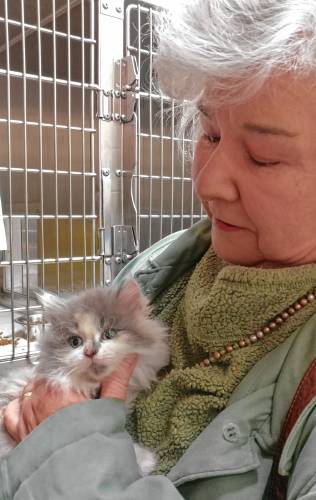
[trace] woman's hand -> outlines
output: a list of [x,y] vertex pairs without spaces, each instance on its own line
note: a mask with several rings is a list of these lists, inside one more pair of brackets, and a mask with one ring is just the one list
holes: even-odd
[[[43,379],[36,379],[25,387],[21,398],[16,399],[9,403],[4,412],[4,424],[7,431],[15,441],[20,442],[38,425],[49,416],[61,409],[75,403],[82,402],[88,398],[75,391],[63,391],[62,389],[51,386]],[[123,400],[126,400],[129,380],[137,363],[137,355],[133,354],[126,357],[115,371],[109,376],[105,378],[101,385],[101,389],[100,398],[107,398],[111,397]]]
[[21,397],[10,402],[4,412],[4,424],[8,433],[12,436],[15,441],[19,442],[38,425],[49,416],[61,409],[75,403],[83,401],[87,398],[77,392],[73,391],[64,391],[60,388],[49,385],[45,379],[35,379],[34,381],[26,385],[24,389]]
[[118,399],[125,401],[127,397],[128,388],[129,380],[136,366],[138,359],[137,354],[130,354],[123,360],[115,371],[109,376],[104,379],[101,385],[101,389],[100,398],[110,398],[110,397]]

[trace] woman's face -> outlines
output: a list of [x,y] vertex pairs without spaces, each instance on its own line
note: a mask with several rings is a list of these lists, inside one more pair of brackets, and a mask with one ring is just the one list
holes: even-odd
[[217,254],[227,262],[244,265],[275,267],[316,262],[316,89],[312,89],[311,80],[294,81],[290,75],[272,78],[256,96],[243,104],[222,107],[213,111],[209,105],[206,91],[199,104],[202,133],[197,143],[193,165],[193,177],[196,191],[212,221],[212,243]]

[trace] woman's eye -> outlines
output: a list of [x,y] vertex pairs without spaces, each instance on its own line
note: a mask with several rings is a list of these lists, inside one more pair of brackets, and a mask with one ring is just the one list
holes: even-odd
[[220,136],[213,135],[203,134],[203,138],[207,140],[209,143],[213,144],[217,144],[219,143],[221,138],[220,137]]
[[117,330],[113,328],[106,328],[103,332],[101,336],[102,339],[104,340],[108,340],[114,338],[117,334]]
[[83,343],[83,341],[81,337],[79,336],[71,336],[68,340],[69,343],[72,348],[76,348],[80,347]]
[[279,161],[273,161],[265,160],[267,161],[262,160],[258,160],[253,157],[250,154],[249,156],[249,160],[250,158],[251,162],[258,166],[270,166],[277,165],[281,162]]

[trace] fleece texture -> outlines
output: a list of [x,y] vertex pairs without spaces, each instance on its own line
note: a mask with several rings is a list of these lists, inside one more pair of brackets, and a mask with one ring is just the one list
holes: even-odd
[[226,407],[234,390],[249,371],[264,355],[278,346],[316,312],[316,299],[291,317],[276,330],[255,343],[224,356],[221,362],[207,367],[193,367],[208,356],[209,351],[220,349],[228,344],[237,345],[238,341],[254,333],[314,287],[316,282],[316,264],[277,269],[261,269],[230,265],[222,262],[210,248],[197,264],[185,273],[156,299],[154,305],[154,314],[170,327],[171,363],[167,371],[162,373],[159,383],[138,397],[134,411],[128,419],[127,429],[137,441],[156,451],[159,463],[157,473],[167,474],[194,440],[218,413]]

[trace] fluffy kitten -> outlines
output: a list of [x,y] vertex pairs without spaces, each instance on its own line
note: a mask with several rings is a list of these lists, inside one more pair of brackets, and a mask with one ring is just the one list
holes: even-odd
[[[50,384],[76,390],[91,398],[97,397],[101,380],[115,370],[126,355],[130,353],[138,353],[138,361],[129,383],[127,406],[131,409],[135,398],[140,391],[149,388],[152,382],[156,381],[158,371],[169,362],[169,352],[167,331],[158,320],[149,317],[150,308],[136,281],[131,279],[125,282],[121,288],[112,287],[91,289],[65,299],[46,293],[39,298],[43,304],[45,318],[48,322],[45,332],[40,339],[40,353],[39,362],[35,368],[25,368],[13,371],[5,378],[0,381],[0,410],[12,400],[20,396],[25,384],[34,377],[45,377]],[[141,472],[144,476],[153,469],[155,464],[154,455],[148,450],[136,444],[135,449]],[[0,421],[0,457],[7,453],[16,444],[9,436]]]

